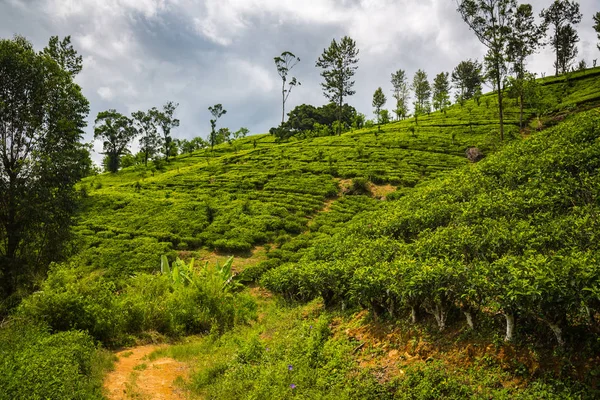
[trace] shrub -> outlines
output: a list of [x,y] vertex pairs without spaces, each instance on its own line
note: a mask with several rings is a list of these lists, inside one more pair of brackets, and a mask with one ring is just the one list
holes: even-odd
[[7,399],[103,399],[101,388],[101,376],[102,371],[98,371],[95,365],[103,355],[96,350],[92,338],[84,332],[78,331],[61,332],[53,335],[45,328],[38,325],[14,321],[0,329],[0,397]]

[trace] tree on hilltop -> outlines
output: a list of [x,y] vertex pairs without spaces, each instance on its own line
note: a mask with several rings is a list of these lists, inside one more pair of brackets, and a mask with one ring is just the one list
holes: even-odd
[[352,90],[355,82],[352,79],[357,68],[358,56],[359,51],[356,47],[356,42],[346,35],[338,42],[333,38],[329,48],[325,49],[317,61],[315,66],[323,69],[321,75],[325,80],[321,85],[323,89],[325,97],[337,105],[337,134],[341,134],[343,103],[344,97],[353,95],[356,91]]
[[391,75],[391,82],[393,86],[393,96],[396,100],[396,105],[394,111],[396,115],[398,120],[406,118],[408,114],[408,101],[410,93],[409,87],[405,71],[400,69]]
[[132,120],[113,109],[99,112],[96,118],[94,128],[94,139],[103,141],[103,147],[104,153],[108,158],[108,170],[112,173],[117,172],[120,166],[121,157],[127,153],[127,147],[132,140],[137,136],[137,132],[132,123]]
[[426,113],[430,112],[430,107],[431,87],[428,81],[427,75],[425,71],[419,69],[415,74],[413,79],[412,88],[415,94],[414,105],[415,123],[418,124],[418,116]]
[[381,108],[384,106],[387,100],[385,96],[381,87],[379,87],[374,93],[372,103],[372,105],[375,109],[375,113],[377,117],[378,124],[378,128],[380,131],[380,126],[382,122]]
[[162,131],[162,136],[163,151],[167,162],[173,151],[176,151],[177,146],[173,142],[171,135],[171,130],[174,128],[179,127],[180,122],[178,118],[174,118],[174,114],[179,104],[169,101],[163,107],[163,111],[153,108],[151,111],[152,116],[156,124]]
[[433,108],[436,110],[440,110],[444,111],[450,104],[450,93],[449,72],[443,72],[436,75],[433,84]]
[[578,52],[576,45],[579,40],[578,34],[573,26],[581,21],[582,15],[579,10],[579,5],[576,1],[564,0],[555,0],[550,7],[541,11],[540,16],[543,20],[545,25],[552,25],[554,30],[550,44],[554,50],[556,56],[554,64],[555,68],[555,74],[566,73],[569,69]]
[[475,34],[481,43],[487,47],[488,51],[484,59],[489,80],[494,86],[497,92],[500,130],[500,139],[504,139],[504,118],[503,99],[502,95],[504,79],[508,72],[507,61],[507,48],[513,25],[513,15],[516,9],[516,0],[460,0],[458,7],[458,11],[463,19]]
[[469,59],[465,61],[461,61],[454,69],[451,76],[454,87],[459,90],[455,93],[456,101],[462,106],[466,100],[473,98],[478,92],[481,92],[481,86],[483,81],[482,72],[482,65],[477,60],[473,61]]
[[218,133],[216,130],[216,124],[218,119],[222,116],[228,112],[223,108],[222,104],[217,104],[211,107],[208,107],[208,109],[211,113],[213,115],[213,119],[210,120],[211,126],[211,131],[209,139],[210,147],[211,145],[211,151],[214,147],[214,145],[218,144]]
[[281,124],[283,125],[285,117],[285,104],[294,86],[299,86],[302,84],[293,76],[289,82],[287,89],[286,87],[287,77],[292,68],[300,62],[300,58],[295,56],[294,54],[288,51],[284,51],[281,55],[274,58],[274,60],[278,73],[282,80],[282,119]]

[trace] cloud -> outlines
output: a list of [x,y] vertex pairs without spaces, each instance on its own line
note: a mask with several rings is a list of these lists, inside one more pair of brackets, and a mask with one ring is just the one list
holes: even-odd
[[[219,122],[234,129],[245,126],[253,133],[265,132],[280,121],[280,79],[274,67],[273,57],[285,50],[292,51],[303,60],[291,71],[302,83],[290,96],[286,109],[305,103],[319,105],[326,102],[320,86],[321,78],[314,62],[334,38],[349,35],[356,40],[360,53],[354,96],[347,101],[372,118],[371,96],[378,86],[390,91],[390,74],[402,67],[411,79],[418,68],[424,69],[431,79],[440,71],[450,71],[462,60],[469,58],[482,60],[485,50],[457,13],[455,2],[450,0],[92,0],[4,0],[0,5],[0,36],[6,38],[18,33],[30,39],[37,48],[42,48],[51,35],[71,36],[76,48],[84,58],[84,69],[77,79],[91,105],[86,141],[93,138],[92,125],[97,112],[110,108],[126,113],[161,105],[171,100],[180,103],[177,113],[182,125],[173,133],[178,138],[208,135],[210,115],[207,107],[220,102],[229,111]],[[581,39],[579,56],[591,66],[593,58],[600,58],[592,25],[592,14],[599,11],[597,0],[580,0],[583,22],[577,27]],[[552,73],[552,51],[545,49],[529,60],[530,69],[539,73]],[[548,5],[549,0],[533,0],[535,13]]]

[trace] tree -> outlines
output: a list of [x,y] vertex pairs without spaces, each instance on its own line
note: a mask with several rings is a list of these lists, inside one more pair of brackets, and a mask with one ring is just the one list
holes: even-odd
[[385,96],[381,87],[379,87],[374,93],[372,103],[372,105],[375,109],[375,114],[377,117],[378,125],[378,129],[380,129],[380,125],[382,122],[381,113],[381,109],[385,104],[387,100]]
[[394,112],[397,116],[398,120],[406,118],[408,114],[408,109],[409,87],[406,76],[405,71],[400,69],[391,75],[391,82],[393,86],[393,96],[396,100],[396,107]]
[[30,42],[18,35],[11,40],[0,39],[0,297],[9,296],[21,285],[33,283],[32,275],[42,273],[49,262],[59,260],[64,254],[65,243],[69,237],[73,214],[77,204],[77,193],[73,186],[92,168],[88,149],[81,142],[90,105],[73,79],[81,69],[81,60],[67,38],[61,42],[57,37],[51,37],[49,47],[37,53]]
[[481,72],[482,70],[482,65],[477,60],[473,61],[471,59],[463,61],[458,64],[453,71],[451,77],[454,84],[458,91],[455,96],[457,101],[463,106],[464,102],[474,97],[478,91],[481,92],[481,87],[483,80]]
[[120,166],[121,156],[127,153],[127,147],[130,141],[137,137],[137,132],[130,119],[113,109],[98,113],[95,121],[94,132],[94,139],[99,140],[103,140],[103,147],[104,153],[107,157],[108,169],[111,173],[117,172]]
[[597,45],[597,47],[600,51],[600,12],[597,12],[593,17],[593,21],[596,23],[593,25],[593,29],[596,31],[599,42]]
[[380,119],[379,120],[381,124],[386,124],[390,122],[390,114],[388,110],[386,109],[381,109],[379,115]]
[[426,72],[420,69],[415,73],[413,80],[412,88],[414,92],[415,96],[414,104],[415,110],[415,123],[419,124],[418,123],[418,116],[422,114],[426,113],[430,111],[430,107],[431,87],[428,81]]
[[174,112],[180,104],[169,101],[163,106],[163,110],[160,111],[155,108],[151,109],[151,113],[156,125],[161,129],[163,138],[162,139],[164,152],[166,161],[168,161],[174,146],[173,147],[172,139],[170,135],[173,128],[179,127],[180,121],[174,117]]
[[541,11],[540,16],[543,20],[545,25],[552,25],[554,30],[553,36],[550,43],[556,54],[556,58],[554,63],[556,75],[567,72],[570,65],[577,53],[576,44],[579,39],[575,30],[571,24],[577,24],[581,21],[582,15],[579,10],[579,5],[576,1],[564,0],[555,0],[549,8]]
[[274,58],[275,64],[279,75],[282,79],[282,119],[281,124],[283,125],[285,117],[285,104],[293,88],[302,84],[294,77],[292,77],[286,90],[287,77],[290,70],[299,62],[300,62],[300,58],[296,57],[294,54],[288,51],[284,51],[280,56]]
[[559,28],[557,47],[558,62],[557,69],[559,73],[566,73],[570,71],[573,64],[578,53],[578,50],[576,45],[579,41],[578,35],[575,29],[570,25],[566,25]]
[[433,84],[433,106],[435,110],[445,110],[450,104],[450,99],[449,90],[450,92],[449,73],[447,72],[443,72],[435,76]]
[[540,44],[541,39],[545,34],[546,28],[543,24],[540,26],[536,25],[531,5],[527,4],[521,4],[517,9],[514,16],[513,30],[509,40],[507,51],[508,53],[508,59],[512,64],[511,70],[515,75],[515,80],[512,85],[516,91],[520,106],[520,127],[523,128],[523,106],[525,90],[525,73],[526,75],[525,62],[526,58],[535,53]]
[[213,119],[210,120],[211,126],[211,133],[209,138],[209,142],[212,150],[213,146],[219,143],[217,141],[218,139],[218,135],[216,131],[216,123],[218,119],[222,116],[228,112],[224,108],[223,110],[222,104],[217,104],[208,108],[212,115],[213,115]]
[[236,140],[241,138],[245,138],[249,132],[250,132],[248,128],[244,127],[241,127],[240,129],[234,132],[233,131],[233,135]]
[[144,165],[147,166],[148,160],[156,154],[161,144],[160,141],[157,130],[155,114],[158,113],[156,109],[147,112],[141,111],[137,111],[132,113],[133,124],[138,134],[141,135],[140,142],[140,150],[144,155]]
[[504,78],[507,73],[507,51],[508,41],[511,36],[513,15],[516,8],[516,0],[461,0],[459,4],[458,10],[464,20],[480,41],[488,50],[484,60],[486,65],[487,74],[497,91],[498,101],[500,132],[501,141],[504,137],[503,108],[502,96]]
[[[331,43],[328,49],[324,49],[323,53],[316,62],[316,67],[322,68],[321,76],[324,78],[325,82],[321,84],[325,97],[337,105],[338,127],[342,124],[343,101],[344,97],[354,95],[355,91],[351,89],[354,85],[355,81],[351,80],[354,75],[357,68],[358,56],[359,51],[356,47],[356,42],[347,36],[344,36],[339,43],[334,39]],[[337,132],[341,135],[341,129]]]

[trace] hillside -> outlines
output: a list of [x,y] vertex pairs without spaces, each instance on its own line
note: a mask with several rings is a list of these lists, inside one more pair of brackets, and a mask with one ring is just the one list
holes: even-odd
[[[97,268],[122,269],[117,274],[142,270],[151,271],[158,267],[160,255],[169,252],[173,260],[177,251],[216,250],[220,252],[241,254],[249,252],[257,245],[280,246],[307,229],[309,221],[333,199],[340,198],[331,208],[336,216],[326,216],[340,222],[360,210],[376,206],[377,202],[364,199],[356,202],[348,196],[339,197],[344,181],[358,177],[367,179],[375,185],[392,185],[384,191],[396,190],[399,197],[406,189],[466,164],[465,149],[476,145],[487,155],[502,146],[497,136],[497,115],[494,94],[482,96],[478,106],[473,99],[462,106],[454,105],[445,112],[436,112],[421,118],[418,125],[411,119],[384,125],[379,133],[377,127],[349,132],[337,137],[326,137],[278,143],[269,135],[255,136],[188,155],[179,156],[159,171],[139,167],[85,179],[81,185],[88,197],[76,231],[85,240],[76,262]],[[600,68],[573,74],[567,82],[564,77],[543,79],[542,91],[547,111],[537,122],[534,109],[525,108],[525,120],[537,128],[552,125],[569,113],[598,103],[600,96],[597,80]],[[508,142],[520,138],[518,126],[518,108],[515,101],[508,101],[506,116]]]
[[[0,331],[0,385],[11,399],[33,393],[40,397],[102,398],[101,380],[115,359],[107,350],[144,343],[174,343],[155,352],[134,368],[126,395],[136,399],[135,380],[157,357],[172,357],[189,367],[189,375],[176,385],[197,398],[333,398],[340,399],[529,398],[593,398],[598,394],[600,286],[598,234],[600,146],[600,68],[540,80],[537,102],[525,106],[525,129],[519,129],[518,103],[508,98],[504,141],[499,141],[495,99],[492,93],[426,116],[367,128],[330,136],[277,142],[271,135],[258,135],[174,158],[168,163],[88,177],[78,185],[83,198],[74,232],[73,253],[64,263],[53,265],[39,291],[27,297]],[[486,158],[470,164],[464,151],[472,146],[481,149]],[[29,377],[26,385],[17,380],[18,375]]]

